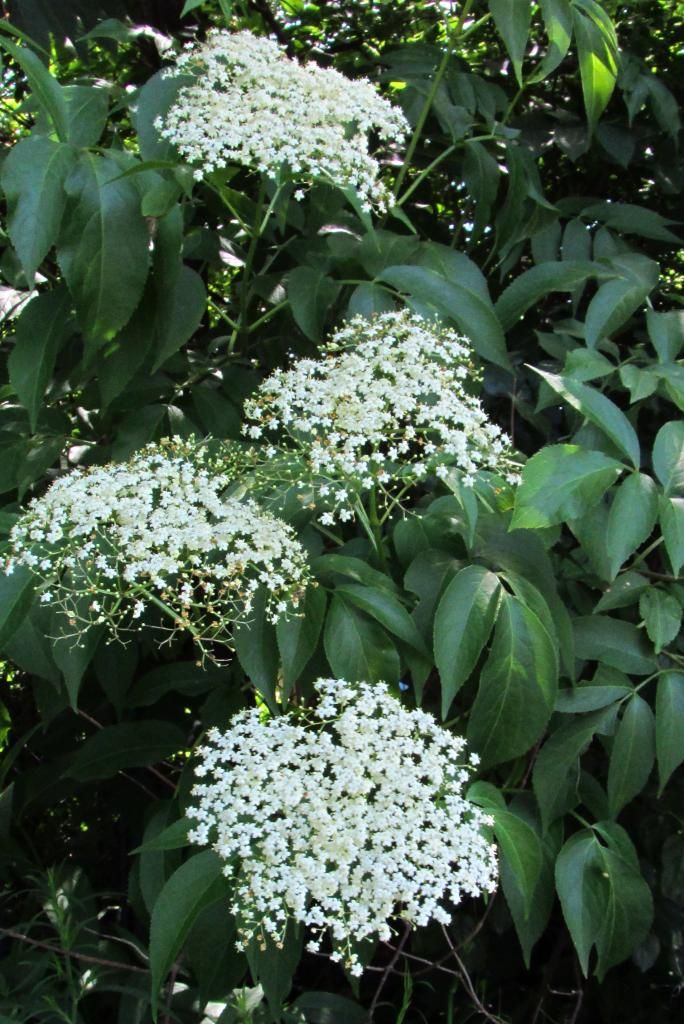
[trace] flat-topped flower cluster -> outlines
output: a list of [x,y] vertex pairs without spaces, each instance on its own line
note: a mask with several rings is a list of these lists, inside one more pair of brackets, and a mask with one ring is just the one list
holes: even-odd
[[494,890],[497,873],[495,849],[481,831],[492,820],[462,795],[471,770],[464,753],[465,740],[441,728],[427,712],[405,709],[384,685],[352,684],[336,679],[319,679],[314,685],[320,698],[317,707],[265,719],[257,708],[238,713],[225,733],[210,729],[196,773],[201,780],[192,790],[196,803],[186,814],[197,823],[188,835],[192,843],[211,844],[226,864],[225,873],[235,879],[233,911],[240,922],[241,942],[269,937],[279,943],[289,918],[313,930],[309,949],[317,951],[328,931],[336,953],[355,975],[363,971],[351,943],[370,938],[390,939],[390,920],[397,915],[417,926],[450,921],[452,907],[466,895],[474,896]]
[[325,509],[319,520],[327,525],[352,518],[360,493],[375,487],[389,497],[432,474],[444,478],[452,466],[461,472],[464,484],[471,485],[479,468],[502,472],[514,483],[516,466],[507,436],[489,420],[478,399],[469,390],[477,376],[468,340],[449,329],[404,310],[384,313],[371,320],[356,317],[334,334],[321,359],[300,359],[289,369],[276,371],[263,382],[254,398],[246,403],[244,433],[250,440],[271,442],[266,451],[274,467],[288,462],[282,456],[295,451],[301,460],[301,488],[312,492],[314,504]]
[[384,143],[401,143],[408,125],[402,112],[382,97],[367,79],[351,80],[336,71],[291,60],[275,42],[246,31],[235,33],[217,30],[209,33],[206,42],[190,45],[181,54],[169,74],[194,76],[194,83],[183,86],[167,114],[156,122],[161,135],[175,144],[184,158],[196,166],[197,178],[235,162],[260,171],[280,181],[282,175],[301,181],[321,179],[343,188],[354,187],[365,208],[387,206],[388,192],[378,179],[379,165],[367,148],[370,130]]
[[222,496],[229,481],[201,447],[178,441],[148,446],[125,463],[78,470],[57,480],[43,496],[34,500],[11,532],[12,551],[8,571],[16,565],[27,565],[42,581],[41,601],[60,605],[72,622],[75,636],[94,623],[106,623],[113,634],[140,624],[141,617],[152,608],[164,615],[168,631],[188,629],[200,644],[229,642],[232,624],[249,616],[257,589],[265,590],[267,614],[273,621],[297,605],[309,578],[305,552],[289,527],[252,503]]

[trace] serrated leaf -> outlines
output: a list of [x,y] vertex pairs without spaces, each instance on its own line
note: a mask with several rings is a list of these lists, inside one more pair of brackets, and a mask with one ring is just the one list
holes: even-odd
[[639,603],[639,610],[645,624],[648,635],[654,645],[656,654],[660,653],[678,634],[681,628],[682,612],[682,606],[674,596],[656,588],[650,588],[641,595]]
[[188,836],[188,832],[192,826],[191,822],[186,819],[181,819],[171,823],[151,838],[146,840],[139,846],[129,852],[133,855],[155,851],[173,850],[187,847],[190,843]]
[[646,319],[649,338],[657,354],[660,363],[669,363],[676,360],[684,344],[684,311],[674,310],[663,312],[656,312],[649,309],[646,314]]
[[592,18],[588,17],[575,5],[572,10],[574,33],[579,60],[582,89],[589,128],[593,132],[600,117],[611,98],[617,78],[617,48],[614,37],[603,31]]
[[404,606],[400,601],[384,589],[364,586],[359,584],[342,584],[336,588],[335,593],[374,619],[390,633],[398,638],[424,656],[429,657],[426,646],[413,620]]
[[199,274],[183,264],[180,269],[170,298],[162,308],[157,318],[156,329],[157,336],[155,357],[152,369],[154,373],[184,344],[191,338],[198,328],[206,311],[207,300],[205,286]]
[[634,467],[638,469],[640,464],[640,451],[638,437],[632,425],[622,411],[602,393],[578,381],[536,369],[536,373],[558,394],[570,405],[606,434],[617,448],[631,461]]
[[277,683],[279,660],[275,626],[268,620],[265,609],[265,598],[263,589],[256,592],[249,620],[238,625],[234,631],[234,646],[240,664],[253,685],[264,697],[273,711],[276,707],[275,691]]
[[656,698],[655,739],[659,781],[659,797],[673,773],[684,760],[684,673],[669,671],[662,674],[658,680]]
[[159,989],[180,950],[183,946],[192,927],[202,910],[227,895],[226,882],[222,875],[222,863],[215,852],[208,850],[195,855],[178,868],[165,884],[154,906],[151,917],[149,954],[152,979],[152,1011],[155,1020]]
[[684,492],[684,421],[670,421],[662,426],[657,433],[653,448],[653,468],[667,496],[679,492]]
[[531,13],[531,7],[528,0],[489,0],[488,6],[498,32],[503,40],[511,60],[518,85],[522,87],[522,63],[529,36]]
[[468,738],[473,750],[479,754],[485,766],[490,766],[513,758],[529,750],[543,732],[551,713],[557,692],[557,658],[552,642],[537,616],[516,597],[504,594],[497,619],[492,647],[481,674],[479,687],[469,721]]
[[530,914],[542,864],[542,854],[540,840],[533,828],[523,819],[509,810],[490,808],[494,819],[494,832],[501,849],[502,855],[515,879],[523,899],[525,918]]
[[279,1020],[283,1003],[292,986],[292,979],[302,952],[304,933],[303,927],[290,919],[287,924],[283,941],[277,945],[270,935],[265,934],[262,941],[257,935],[247,944],[246,954],[252,977],[262,985],[273,1021]]
[[608,338],[626,322],[632,314],[642,306],[646,298],[657,284],[659,277],[659,268],[657,263],[639,254],[629,253],[611,259],[611,267],[624,275],[620,279],[605,282],[591,299],[585,317],[585,340],[588,347],[595,348],[603,338]]
[[610,758],[607,788],[610,813],[615,817],[645,786],[653,766],[655,755],[655,724],[653,714],[647,702],[636,693],[629,700],[617,730]]
[[276,636],[282,664],[283,678],[283,701],[287,699],[298,678],[316,649],[325,617],[327,602],[326,592],[321,587],[309,587],[300,606],[295,615],[280,618],[276,625]]
[[549,445],[533,456],[524,466],[521,482],[516,489],[514,512],[510,529],[530,529],[555,525],[584,515],[596,504],[621,472],[622,464],[600,452],[586,450],[579,445]]
[[[553,831],[540,838],[542,859],[529,907],[529,911],[526,910],[523,894],[506,858],[502,857],[500,865],[501,884],[522,950],[525,964],[529,968],[531,952],[534,946],[544,931],[552,911],[555,900],[555,893],[553,869],[559,845],[558,839]],[[538,827],[536,823],[529,822],[537,831]]]
[[83,151],[76,166],[67,180],[67,190],[73,198],[57,245],[57,259],[75,302],[78,315],[87,342],[96,347],[116,334],[129,320],[141,298],[148,272],[149,260],[149,240],[146,225],[139,208],[139,193],[130,180],[120,178],[121,166],[111,157]]
[[684,498],[674,497],[661,497],[659,504],[659,518],[665,547],[672,566],[673,574],[678,576],[684,560]]
[[607,822],[600,835],[611,845],[602,845],[595,834],[587,829],[577,833],[566,842],[557,859],[555,877],[563,914],[578,954],[583,974],[588,976],[590,950],[595,944],[598,956],[596,972],[600,982],[608,969],[628,957],[639,945],[647,933],[653,917],[653,906],[649,887],[641,876],[632,856],[634,850],[625,832]]
[[442,718],[446,718],[454,697],[473,670],[488,639],[494,624],[501,596],[501,586],[497,577],[483,567],[473,565],[460,571],[449,584],[442,596],[437,607],[434,624],[434,640],[435,662],[440,675]]
[[83,781],[108,778],[124,769],[154,764],[182,750],[186,745],[186,738],[181,729],[168,721],[147,721],[123,723],[104,727],[88,739],[79,748],[66,775]]
[[511,329],[528,310],[551,292],[572,292],[579,285],[593,277],[605,275],[606,270],[593,262],[565,260],[561,262],[544,262],[523,272],[509,285],[505,288],[495,305],[495,311],[505,331]]
[[34,98],[40,108],[52,122],[59,140],[63,142],[67,141],[69,120],[64,90],[35,53],[25,46],[17,46],[0,36],[0,45],[17,63],[25,73]]
[[[606,709],[597,710],[591,713],[582,715],[560,725],[546,741],[536,758],[533,771],[533,788],[540,808],[544,832],[550,824],[575,806],[578,800],[577,788],[579,781],[579,758],[607,717]],[[615,696],[611,693],[611,702],[615,701]],[[594,690],[603,688],[593,686]]]
[[0,647],[4,646],[12,637],[15,631],[19,627],[32,605],[34,594],[35,576],[27,567],[19,565],[13,568],[11,574],[0,573]]
[[72,146],[37,135],[22,139],[9,151],[2,167],[2,185],[8,204],[8,231],[29,283],[33,281],[36,270],[57,239],[67,199],[64,184],[77,159],[77,152]]
[[652,479],[644,474],[636,472],[627,476],[618,487],[610,509],[607,525],[607,553],[610,565],[611,579],[615,577],[620,567],[632,553],[636,551],[651,534],[655,526],[658,513],[658,504],[656,487]]
[[541,0],[540,6],[549,43],[549,47],[538,68],[532,77],[532,82],[541,81],[552,73],[561,64],[568,52],[572,36],[572,12],[569,0]]
[[649,579],[637,572],[629,571],[620,575],[605,592],[593,610],[597,613],[631,605],[636,603],[642,591],[650,585]]
[[340,597],[333,596],[324,629],[324,645],[326,656],[334,674],[351,682],[361,681],[394,683],[399,679],[400,663],[396,648],[383,629]]
[[604,615],[594,615],[575,618],[574,623],[576,650],[577,657],[586,660],[595,660],[629,674],[638,675],[649,675],[656,670],[656,661],[651,648],[641,631],[631,623]]
[[310,267],[302,266],[294,269],[289,275],[287,281],[287,295],[295,321],[307,338],[313,341],[320,341],[325,323],[339,291],[339,285],[321,271]]
[[39,294],[23,310],[16,323],[16,341],[8,360],[8,365],[10,381],[20,401],[28,413],[31,430],[35,432],[38,416],[43,404],[43,397],[52,375],[57,354],[69,328],[70,296],[64,286]]
[[511,369],[503,331],[488,296],[484,297],[479,289],[475,290],[470,282],[456,283],[427,268],[415,266],[394,266],[382,271],[380,278],[416,299],[433,307],[442,315],[454,321],[471,340],[475,351],[482,357],[506,369]]

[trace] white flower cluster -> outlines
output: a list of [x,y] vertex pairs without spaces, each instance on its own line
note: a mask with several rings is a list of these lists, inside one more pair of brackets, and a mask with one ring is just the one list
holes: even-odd
[[505,473],[511,482],[518,481],[508,439],[499,427],[489,421],[477,398],[466,388],[477,377],[468,341],[454,332],[406,311],[383,313],[370,321],[358,316],[334,334],[321,359],[300,359],[289,369],[276,371],[262,383],[256,397],[245,404],[247,438],[274,442],[265,450],[270,459],[296,450],[302,458],[302,479],[293,482],[312,494],[314,504],[326,508],[319,520],[325,525],[352,519],[359,494],[374,487],[391,500],[390,488],[396,492],[429,476],[446,477],[451,466],[462,472],[464,484],[471,486],[479,468]]
[[61,605],[78,635],[94,623],[107,623],[112,633],[135,626],[149,609],[163,613],[172,636],[178,630],[189,630],[205,653],[208,644],[229,642],[232,623],[249,617],[257,590],[264,587],[268,615],[273,621],[297,604],[309,578],[305,553],[289,527],[252,503],[221,496],[229,480],[198,447],[176,440],[146,447],[128,462],[76,471],[56,481],[42,497],[34,499],[11,533],[12,552],[7,571],[11,572],[15,564],[28,566],[43,582],[41,601]]
[[336,679],[319,679],[315,685],[320,701],[315,709],[264,719],[258,708],[236,714],[227,732],[211,729],[196,774],[204,780],[192,789],[197,802],[186,814],[198,822],[188,835],[192,842],[211,845],[226,863],[225,874],[235,879],[233,910],[240,924],[241,942],[268,937],[280,942],[289,918],[311,928],[310,950],[318,951],[327,932],[334,945],[333,959],[343,959],[354,975],[363,971],[351,944],[369,938],[390,939],[390,920],[396,915],[420,927],[433,920],[446,924],[464,894],[475,896],[494,889],[497,875],[495,848],[481,832],[492,820],[462,795],[471,770],[464,758],[465,740],[442,729],[427,712],[405,709],[383,685],[352,684]]
[[196,81],[181,88],[176,101],[156,125],[162,136],[174,143],[187,161],[197,166],[196,178],[233,162],[251,167],[279,180],[282,173],[301,182],[319,178],[341,187],[355,187],[365,208],[387,206],[388,192],[378,180],[379,164],[369,153],[367,135],[371,130],[384,142],[401,142],[408,126],[402,112],[386,101],[366,79],[351,80],[332,69],[323,69],[312,63],[303,65],[289,58],[275,42],[246,31],[236,33],[214,30],[204,43],[190,45],[178,58],[171,75],[193,75]]

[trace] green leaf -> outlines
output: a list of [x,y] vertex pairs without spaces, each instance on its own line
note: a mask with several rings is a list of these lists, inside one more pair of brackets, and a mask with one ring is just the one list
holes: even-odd
[[188,832],[192,825],[188,820],[183,818],[172,823],[160,831],[152,838],[146,840],[139,846],[130,851],[131,855],[157,851],[174,850],[187,847],[190,843],[188,837]]
[[282,664],[283,678],[283,701],[287,699],[299,677],[316,649],[325,617],[327,602],[326,592],[320,587],[309,587],[299,608],[296,615],[278,619],[276,626],[276,636]]
[[206,0],[186,0],[180,13],[180,17],[183,18],[188,14],[194,10],[202,5]]
[[57,248],[58,261],[73,297],[86,341],[96,346],[114,335],[129,320],[141,298],[149,266],[149,240],[146,225],[139,209],[139,193],[130,180],[119,178],[120,166],[112,157],[83,152],[78,163],[67,180],[67,190],[73,198]]
[[663,312],[656,312],[649,309],[646,313],[646,319],[649,338],[658,355],[659,363],[669,363],[676,360],[684,344],[684,311],[678,310]]
[[242,981],[247,971],[247,963],[244,954],[237,951],[235,943],[235,925],[227,913],[226,907],[220,902],[215,902],[200,912],[186,940],[185,953],[198,985],[198,1002],[203,1007],[209,1000],[223,1002],[227,993],[236,988]]
[[183,265],[175,281],[172,295],[162,307],[156,323],[157,338],[155,343],[156,351],[152,372],[156,372],[176,351],[192,337],[198,328],[206,311],[207,296],[203,281],[195,271]]
[[79,747],[66,775],[83,781],[108,778],[124,769],[154,764],[184,749],[187,744],[185,733],[178,727],[167,721],[147,721],[123,723],[104,727],[88,739]]
[[640,451],[638,437],[630,422],[621,410],[602,393],[578,381],[536,369],[536,373],[558,394],[570,405],[606,434],[617,448],[631,461],[637,470],[640,464]]
[[349,605],[341,597],[333,596],[324,629],[324,647],[328,661],[334,674],[351,682],[359,681],[395,683],[399,678],[400,672],[399,658],[395,646],[381,627]]
[[37,135],[21,139],[9,152],[2,166],[2,185],[8,204],[8,231],[29,283],[33,281],[36,270],[57,239],[67,199],[64,184],[78,157],[73,147]]
[[293,976],[302,954],[304,929],[290,919],[287,924],[283,941],[277,945],[267,933],[263,938],[255,936],[247,945],[246,954],[252,976],[263,988],[273,1021],[281,1020],[282,1005],[291,988]]
[[498,578],[482,566],[473,565],[464,569],[456,575],[442,595],[436,610],[434,626],[434,640],[435,662],[440,675],[442,718],[446,718],[451,704],[456,694],[473,670],[491,633],[499,606],[502,591]]
[[[542,860],[530,902],[528,912],[522,892],[505,856],[501,858],[500,867],[501,884],[523,953],[526,966],[529,970],[531,951],[545,929],[551,914],[555,900],[555,893],[553,868],[558,850],[558,841],[555,834],[549,833],[540,838]],[[537,835],[538,823],[529,821]]]
[[150,959],[153,1020],[156,1019],[157,1003],[160,986],[186,940],[194,923],[203,909],[227,895],[226,882],[222,875],[222,863],[214,851],[204,851],[190,858],[173,873],[164,886],[154,906],[151,917],[149,954]]
[[682,613],[682,606],[674,596],[656,588],[650,588],[641,595],[639,603],[639,611],[645,623],[647,633],[654,645],[656,654],[660,653],[679,633],[681,627]]
[[60,142],[66,142],[68,137],[68,113],[64,90],[33,51],[25,47],[19,47],[0,36],[0,45],[17,63],[25,73],[34,98],[42,112],[50,119]]
[[502,853],[502,858],[506,863],[516,881],[519,890],[523,898],[524,916],[529,917],[532,907],[542,865],[542,853],[540,841],[536,832],[525,820],[509,810],[504,811],[493,806],[490,810],[494,818],[494,832]]
[[192,83],[192,76],[186,75],[174,77],[169,77],[160,70],[146,82],[137,95],[137,104],[134,115],[134,126],[137,133],[141,157],[144,161],[173,160],[177,159],[175,148],[171,143],[160,136],[155,124],[157,117],[163,117],[175,101],[181,88]]
[[678,576],[684,560],[684,498],[674,497],[662,497],[659,503],[659,519],[666,550],[672,566],[673,574]]
[[656,699],[655,740],[659,779],[659,788],[658,795],[660,796],[675,769],[684,761],[684,673],[669,671],[662,674],[658,679]]
[[95,147],[99,141],[106,125],[109,106],[109,89],[89,85],[69,85],[62,88],[67,101],[68,127],[68,142],[77,147]]
[[574,34],[579,58],[581,81],[587,118],[590,132],[594,131],[600,117],[611,98],[617,78],[617,47],[614,36],[604,31],[575,4],[572,11],[573,17]]
[[368,1012],[358,1004],[333,993],[307,991],[298,997],[292,1005],[291,1010],[302,1013],[308,1024],[340,1024],[343,1020],[345,1024],[368,1024]]
[[627,571],[619,576],[604,593],[595,607],[595,612],[601,612],[632,605],[637,602],[641,592],[650,585],[649,579],[637,572]]
[[295,321],[307,338],[313,341],[320,341],[325,323],[339,291],[339,285],[321,271],[310,267],[302,266],[294,269],[289,275],[287,281],[287,295]]
[[471,339],[474,349],[482,357],[506,369],[511,370],[510,360],[507,354],[504,334],[489,297],[485,296],[468,281],[461,283],[449,280],[432,270],[416,266],[396,266],[384,269],[379,277],[400,290],[408,293],[414,298],[435,308],[439,314],[452,320]]
[[549,719],[556,698],[558,669],[555,650],[548,634],[535,614],[516,597],[505,594],[502,599],[489,656],[482,670],[478,692],[472,709],[468,730],[468,740],[486,767],[508,760],[529,750],[542,733]]
[[474,204],[474,214],[473,227],[469,234],[469,242],[474,243],[491,221],[491,211],[497,195],[501,173],[498,162],[483,144],[472,140],[468,140],[463,161],[463,177],[469,197]]
[[656,661],[651,649],[642,632],[630,623],[604,615],[578,617],[574,621],[576,652],[577,657],[586,660],[595,660],[629,674],[638,675],[648,675],[656,671]]
[[581,213],[582,218],[589,221],[599,220],[607,227],[622,233],[637,234],[650,239],[679,243],[679,237],[667,229],[666,225],[678,222],[664,217],[656,211],[635,204],[610,201],[604,201],[584,207]]
[[68,332],[71,301],[67,290],[63,286],[36,296],[24,309],[16,322],[16,341],[8,360],[8,366],[10,381],[20,401],[28,413],[31,431],[35,432],[37,420],[43,404],[44,393],[51,379],[57,354]]
[[653,448],[653,468],[668,497],[673,493],[684,492],[684,421],[670,421],[662,426],[657,433]]
[[350,579],[354,581],[372,587],[384,589],[393,594],[398,593],[398,588],[391,578],[371,567],[362,559],[347,555],[341,555],[331,551],[313,560],[311,565],[314,575],[324,580],[335,581],[337,576]]
[[503,40],[511,60],[518,85],[522,87],[522,63],[529,36],[531,13],[531,6],[528,0],[489,0],[488,5],[498,31]]
[[603,338],[608,338],[629,319],[632,314],[641,307],[659,280],[659,270],[658,263],[634,252],[612,258],[610,266],[624,275],[617,280],[608,281],[601,285],[589,304],[585,318],[585,339],[588,347],[595,348]]
[[652,769],[655,757],[655,721],[650,706],[639,694],[634,694],[629,700],[617,730],[610,758],[607,788],[610,813],[615,818],[625,805],[635,797],[644,787]]
[[383,589],[356,584],[342,584],[336,588],[335,593],[358,608],[370,617],[374,619],[389,632],[428,658],[429,656],[426,646],[413,620],[406,609],[397,598]]
[[608,969],[628,957],[642,942],[650,927],[653,915],[653,906],[649,887],[639,873],[635,853],[626,833],[610,822],[601,827],[601,836],[611,844],[604,847],[593,832],[584,830],[572,836],[565,844],[557,858],[555,876],[563,914],[579,957],[583,974],[587,976],[591,949],[595,944],[598,955],[596,973],[600,982]]
[[523,468],[522,480],[516,489],[514,512],[510,529],[531,529],[550,526],[582,516],[596,504],[621,472],[622,464],[600,452],[584,450],[581,446],[564,444],[545,447],[531,458]]
[[[625,676],[625,684],[609,684],[602,685],[582,684],[575,687],[564,689],[558,692],[554,710],[561,713],[572,714],[595,711],[616,703],[631,694],[633,690]],[[615,675],[620,676],[616,669]]]
[[541,81],[552,73],[561,64],[568,52],[572,36],[572,11],[569,0],[541,0],[540,6],[549,43],[549,48],[532,78],[533,82]]
[[511,284],[506,287],[497,301],[494,308],[504,330],[510,330],[521,318],[527,310],[534,306],[551,292],[572,292],[580,284],[585,283],[589,278],[605,275],[605,269],[589,261],[576,261],[567,260],[560,262],[545,262],[533,267],[519,275]]
[[15,566],[10,574],[0,573],[0,649],[9,641],[28,613],[33,602],[35,577],[26,566]]
[[651,534],[656,523],[658,512],[658,504],[656,487],[652,479],[644,474],[636,472],[626,477],[618,487],[610,509],[607,526],[607,554],[610,562],[611,580],[615,577],[619,569],[626,560]]
[[[544,831],[548,829],[551,823],[573,808],[578,801],[579,758],[608,717],[608,713],[604,708],[561,724],[546,741],[535,760],[533,772],[533,786],[541,814]],[[612,704],[617,699],[614,692],[618,687],[581,687],[579,693],[586,689],[611,691],[607,696]],[[620,696],[630,691],[620,691]]]
[[262,588],[255,596],[249,620],[237,626],[233,636],[236,654],[243,669],[254,686],[265,698],[272,710],[276,708],[275,692],[277,683],[279,661],[275,627],[267,618],[265,608],[265,596]]
[[394,310],[395,304],[390,293],[384,287],[368,282],[363,282],[355,288],[350,297],[347,309],[347,313],[349,317],[360,315],[369,318],[383,312]]

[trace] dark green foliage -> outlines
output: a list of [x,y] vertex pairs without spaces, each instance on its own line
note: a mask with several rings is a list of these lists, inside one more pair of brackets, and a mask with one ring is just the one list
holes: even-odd
[[[465,0],[447,19],[438,3],[165,2],[8,0],[0,26],[3,77],[0,266],[0,543],[27,502],[67,470],[124,459],[149,441],[191,434],[241,446],[242,405],[266,374],[293,355],[311,357],[344,317],[409,307],[458,329],[471,339],[482,380],[472,380],[491,418],[510,434],[524,464],[518,486],[483,473],[469,489],[453,473],[410,491],[402,508],[324,530],[292,491],[268,492],[269,507],[292,524],[309,552],[315,580],[295,615],[272,626],[259,602],[221,665],[197,664],[192,644],[179,636],[160,650],[143,630],[122,646],[93,628],[77,646],[70,621],[36,601],[27,570],[1,576],[0,822],[3,905],[0,926],[0,1021],[126,1024],[275,1021],[318,1024],[488,1020],[569,1024],[659,1024],[674,1018],[684,984],[684,845],[681,834],[684,746],[684,580],[684,314],[682,303],[681,39],[684,5],[657,0],[628,4],[590,0]],[[483,759],[469,796],[491,814],[502,867],[500,889],[490,901],[463,900],[449,929],[432,926],[360,954],[370,966],[359,983],[322,957],[306,952],[300,929],[238,952],[230,889],[217,856],[186,841],[194,750],[205,731],[257,700],[272,714],[308,700],[313,680],[324,675],[389,682],[398,699],[424,707],[461,735]],[[416,132],[385,174],[396,203],[383,217],[360,211],[354,198],[318,182],[301,201],[237,166],[197,181],[153,125],[177,95],[179,81],[162,77],[160,52],[230,20],[233,27],[274,34],[291,54],[372,79],[403,108]],[[232,489],[264,496],[247,473]]]

